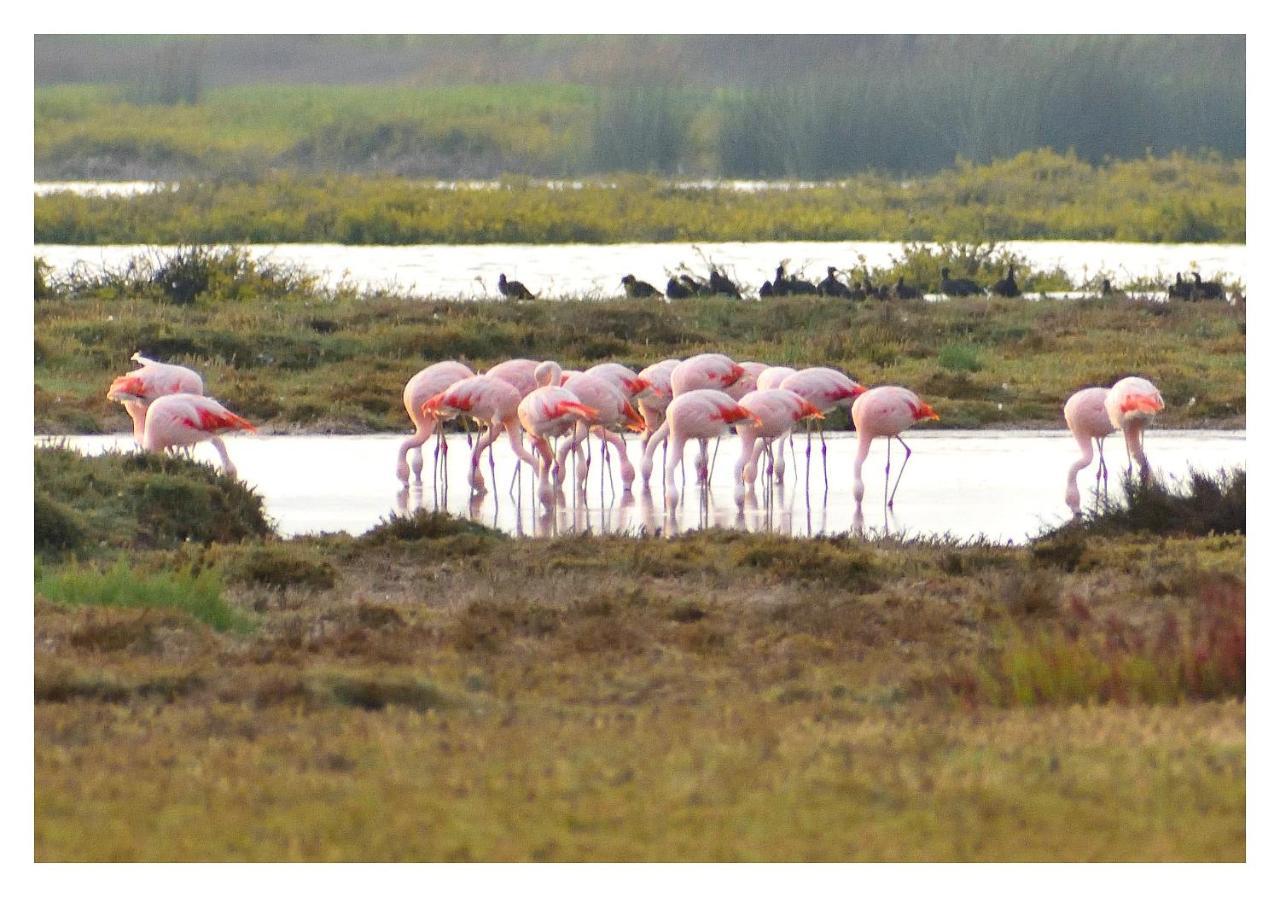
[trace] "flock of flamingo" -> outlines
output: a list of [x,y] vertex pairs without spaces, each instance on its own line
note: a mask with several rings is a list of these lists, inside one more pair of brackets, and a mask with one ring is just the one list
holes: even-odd
[[[512,359],[479,374],[458,361],[440,361],[416,373],[403,388],[404,406],[416,430],[400,446],[395,471],[402,484],[422,483],[423,445],[436,434],[437,478],[446,470],[448,443],[443,440],[441,422],[451,419],[473,420],[482,431],[471,448],[470,486],[479,493],[487,490],[480,461],[489,448],[491,475],[496,478],[492,446],[504,433],[517,459],[516,478],[522,461],[536,471],[539,500],[551,507],[565,480],[569,453],[573,453],[577,490],[585,490],[592,434],[600,440],[602,464],[611,465],[611,448],[618,453],[622,489],[629,492],[636,476],[624,432],[641,433],[641,488],[647,491],[657,449],[663,447],[665,495],[671,507],[680,500],[675,478],[690,439],[700,444],[694,468],[699,486],[709,486],[708,443],[735,430],[742,443],[733,476],[739,496],[763,475],[765,484],[784,481],[785,457],[780,445],[802,424],[808,429],[810,453],[814,426],[818,428],[826,484],[826,447],[820,421],[837,407],[848,407],[859,439],[853,474],[854,499],[860,509],[865,490],[861,472],[875,438],[886,438],[885,502],[891,508],[911,451],[901,434],[918,422],[938,419],[938,414],[911,390],[891,384],[867,388],[832,367],[793,368],[733,359],[710,352],[682,360],[666,359],[637,372],[612,361],[581,371],[565,371],[553,360]],[[203,393],[203,379],[188,367],[158,362],[134,353],[137,369],[114,379],[106,397],[122,403],[134,423],[134,437],[145,451],[159,452],[207,441],[217,450],[227,475],[236,476],[221,435],[236,430],[255,432],[253,425]],[[1066,502],[1075,514],[1081,513],[1077,475],[1092,463],[1095,443],[1098,449],[1097,483],[1105,490],[1107,470],[1102,454],[1103,439],[1117,429],[1123,433],[1130,462],[1145,480],[1150,468],[1142,446],[1145,427],[1165,405],[1156,386],[1141,377],[1125,377],[1109,388],[1089,387],[1070,396],[1063,415],[1082,452],[1068,472]],[[906,452],[891,491],[889,485],[893,439],[902,445]]]

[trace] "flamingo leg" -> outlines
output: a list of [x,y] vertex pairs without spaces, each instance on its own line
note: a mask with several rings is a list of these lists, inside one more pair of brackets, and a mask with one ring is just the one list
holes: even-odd
[[825,441],[825,430],[819,425],[818,431],[820,436],[824,478],[824,496],[829,490],[829,485],[827,461],[827,454],[828,450]]
[[904,447],[906,455],[894,485],[893,491],[890,495],[888,501],[888,508],[892,509],[895,494],[912,452],[900,435],[895,437]]

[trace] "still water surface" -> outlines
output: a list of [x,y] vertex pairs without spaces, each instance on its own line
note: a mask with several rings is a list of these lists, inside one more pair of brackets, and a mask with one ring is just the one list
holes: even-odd
[[[346,283],[362,289],[388,288],[411,295],[471,299],[496,299],[499,272],[523,282],[533,293],[548,297],[597,299],[621,296],[620,278],[628,272],[662,290],[668,276],[684,265],[697,274],[706,275],[704,257],[720,265],[752,295],[765,280],[772,280],[779,261],[788,260],[788,271],[820,281],[828,264],[843,270],[863,266],[886,266],[903,251],[901,242],[729,242],[725,243],[656,243],[536,245],[516,244],[385,246],[352,246],[333,244],[255,244],[244,247],[256,258],[300,266],[320,276],[324,284],[331,287]],[[1144,277],[1172,281],[1175,272],[1199,271],[1205,279],[1246,280],[1246,246],[1239,244],[1149,244],[1065,241],[1009,241],[1001,245],[1025,257],[1035,269],[1063,268],[1075,284],[1084,283],[1102,273],[1118,284]],[[175,250],[169,246],[122,245],[100,246],[38,244],[34,251],[61,274],[79,266],[85,270],[120,269],[137,255],[165,256]]]
[[[885,440],[877,442],[863,472],[867,490],[860,516],[852,499],[852,461],[858,441],[850,432],[827,437],[830,486],[824,496],[820,448],[815,440],[806,490],[805,437],[795,437],[796,461],[789,457],[785,485],[769,494],[760,488],[736,501],[732,470],[740,446],[735,438],[721,440],[706,501],[692,484],[694,446],[687,449],[689,486],[672,514],[665,507],[660,450],[648,494],[636,483],[629,495],[621,490],[614,463],[614,493],[602,484],[596,441],[584,499],[565,487],[563,504],[550,514],[531,496],[532,481],[526,466],[519,497],[508,492],[515,466],[510,447],[499,443],[494,458],[499,488],[492,489],[487,454],[482,466],[490,488],[486,494],[474,495],[465,482],[470,453],[464,435],[450,435],[448,494],[433,486],[431,447],[427,452],[423,488],[402,489],[393,472],[400,435],[229,437],[228,449],[242,479],[258,491],[282,535],[330,531],[364,532],[386,516],[421,507],[442,509],[516,534],[535,535],[574,532],[677,532],[708,525],[807,535],[861,530],[867,534],[944,535],[1017,543],[1069,517],[1064,500],[1066,470],[1078,453],[1067,431],[922,431],[906,435],[914,451],[891,513],[884,508]],[[1207,471],[1246,464],[1244,431],[1149,431],[1145,445],[1155,471],[1168,477],[1185,477],[1189,467]],[[130,435],[55,437],[86,453],[136,450]],[[1112,495],[1118,495],[1127,459],[1119,437],[1106,440]],[[1091,500],[1093,469],[1080,475],[1081,495]],[[196,447],[195,458],[216,464],[216,454],[207,444]],[[628,441],[629,455],[639,468],[640,445],[632,436]],[[893,455],[894,477],[903,454],[895,442]]]

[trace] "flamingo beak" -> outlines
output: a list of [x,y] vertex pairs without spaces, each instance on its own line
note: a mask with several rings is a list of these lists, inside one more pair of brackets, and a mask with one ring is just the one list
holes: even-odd
[[916,410],[915,416],[917,420],[940,420],[939,416],[935,410],[931,408],[928,404],[922,403],[920,407]]
[[627,429],[632,432],[642,433],[648,428],[642,415],[629,403],[624,403],[624,413],[627,420]]

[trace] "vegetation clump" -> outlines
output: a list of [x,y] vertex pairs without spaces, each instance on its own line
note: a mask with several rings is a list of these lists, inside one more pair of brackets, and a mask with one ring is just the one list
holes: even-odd
[[121,548],[173,548],[186,543],[236,542],[266,537],[272,530],[264,514],[262,498],[249,487],[205,465],[181,457],[151,454],[106,453],[91,457],[61,446],[40,446],[35,449],[36,515],[36,550],[52,557],[79,550],[91,553]]
[[1082,524],[1089,532],[1103,534],[1128,533],[1203,536],[1217,534],[1246,533],[1246,473],[1242,467],[1211,473],[1192,470],[1184,484],[1173,484],[1154,478],[1145,482],[1135,478],[1125,479],[1123,500],[1090,513]]

